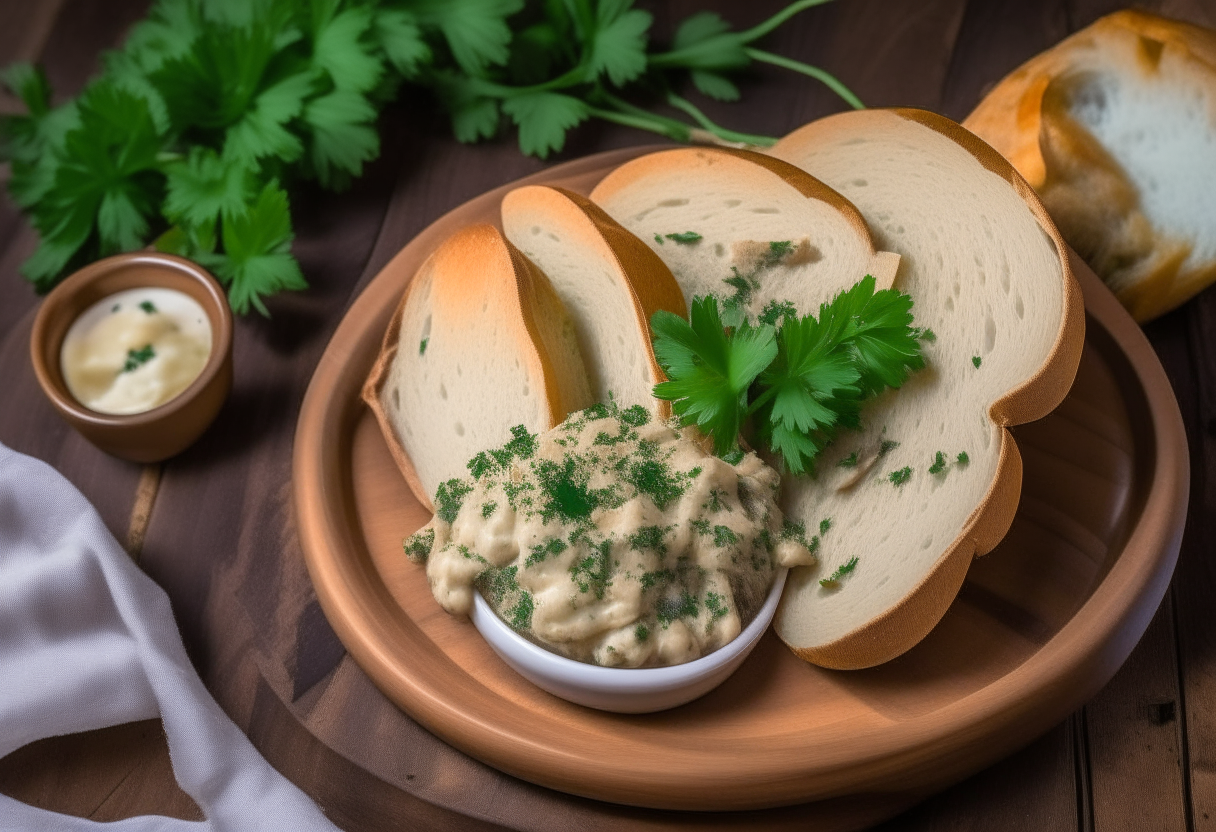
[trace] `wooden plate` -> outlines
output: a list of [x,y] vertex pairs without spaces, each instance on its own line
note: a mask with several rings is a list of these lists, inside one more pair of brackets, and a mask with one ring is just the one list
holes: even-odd
[[[658,808],[732,810],[872,795],[894,809],[982,768],[1044,732],[1098,691],[1128,656],[1164,595],[1178,554],[1188,496],[1188,461],[1182,423],[1169,383],[1142,332],[1089,270],[1074,259],[1089,311],[1087,343],[1076,385],[1062,406],[1048,418],[1014,430],[1025,464],[1023,495],[1016,522],[1002,546],[974,564],[957,601],[927,640],[894,662],[863,672],[828,672],[799,661],[769,633],[739,672],[711,695],[673,711],[647,716],[614,715],[586,709],[544,694],[501,663],[468,622],[446,615],[432,599],[422,569],[405,560],[400,541],[427,519],[398,472],[358,391],[375,358],[386,324],[405,286],[427,254],[455,228],[477,221],[496,222],[504,187],[466,203],[428,227],[392,260],[351,307],[321,359],[304,400],[295,439],[294,482],[300,538],[316,591],[331,624],[357,662],[395,703],[445,741],[502,771],[551,788],[608,801]],[[585,193],[610,168],[642,152],[637,148],[607,153],[552,168],[524,182],[558,183]]]

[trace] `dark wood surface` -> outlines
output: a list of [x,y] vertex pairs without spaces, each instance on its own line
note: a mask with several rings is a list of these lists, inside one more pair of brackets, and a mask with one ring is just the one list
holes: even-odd
[[[312,288],[271,302],[271,319],[247,318],[236,326],[234,391],[218,421],[196,446],[164,465],[146,468],[105,457],[58,420],[40,394],[29,365],[27,342],[37,299],[16,271],[35,246],[35,235],[6,198],[0,206],[0,442],[53,464],[84,492],[143,567],[169,593],[189,654],[216,699],[276,767],[312,796],[343,829],[547,827],[564,818],[567,828],[660,827],[680,819],[549,794],[469,761],[413,724],[381,698],[343,650],[321,613],[299,558],[291,509],[290,459],[295,419],[306,385],[330,335],[359,290],[403,243],[441,214],[485,190],[540,169],[546,164],[520,155],[510,139],[470,147],[456,144],[427,99],[407,91],[382,119],[383,155],[351,191],[335,197],[304,188],[293,191],[298,255]],[[1190,514],[1174,582],[1149,630],[1122,670],[1090,703],[1021,751],[882,825],[883,830],[1216,830],[1216,563],[1216,291],[1211,290],[1146,328],[1174,386],[1188,432],[1193,470]],[[870,105],[919,105],[961,120],[988,87],[1018,63],[1119,5],[1111,0],[839,0],[796,17],[767,41],[767,49],[831,69]],[[155,720],[35,743],[0,761],[0,791],[40,806],[99,820],[150,812],[197,819],[199,810],[173,783],[163,732]],[[146,7],[146,0],[12,0],[0,4],[0,66],[18,58],[41,60],[59,97],[75,93]],[[743,102],[703,106],[710,115],[727,125],[775,136],[842,106],[832,95],[809,80],[765,66],[743,84]],[[695,8],[709,5],[740,26],[750,25],[782,5],[768,0],[748,3],[653,3],[660,36]],[[559,161],[602,150],[655,141],[653,136],[591,123],[574,131]],[[1150,0],[1141,6],[1216,27],[1214,0]],[[370,767],[357,751],[367,736],[404,742],[395,758]],[[556,815],[538,819],[511,810],[530,801],[547,801]],[[686,819],[704,826],[736,825],[742,818],[701,815]],[[471,775],[465,783],[442,782],[453,767]],[[796,823],[797,807],[778,814]]]

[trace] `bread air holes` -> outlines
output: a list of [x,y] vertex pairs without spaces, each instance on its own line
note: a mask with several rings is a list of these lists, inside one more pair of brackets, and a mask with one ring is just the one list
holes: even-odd
[[535,225],[531,227],[530,231],[533,236],[536,236],[540,234],[542,230],[540,226]]
[[771,215],[781,214],[780,209],[773,207],[763,207],[759,208],[753,208],[751,213]]
[[454,425],[454,429],[457,436],[463,437],[465,432],[465,428],[461,422],[457,421]]
[[724,201],[725,208],[734,208],[742,204],[742,200],[736,199],[729,199]]
[[395,410],[400,410],[400,395],[398,387],[393,387],[391,391],[391,398],[393,406]]
[[851,184],[856,187],[865,187],[868,185],[868,181],[859,177],[858,179],[852,180]]
[[997,331],[996,323],[990,311],[989,311],[986,317],[984,327],[984,353],[990,353],[993,349]]
[[681,198],[669,199],[658,202],[658,207],[680,207],[689,204],[689,199]]
[[439,394],[441,399],[446,400],[449,397],[445,386],[441,381],[439,388]]
[[522,389],[522,395],[527,398],[530,394],[530,389],[529,385],[525,384]]
[[724,246],[720,243],[716,243],[714,246],[714,253],[716,257],[721,258],[725,256],[726,252]]
[[1019,294],[1015,296],[1014,309],[1016,314],[1019,319],[1024,319],[1025,310],[1024,307],[1024,303],[1022,298]]

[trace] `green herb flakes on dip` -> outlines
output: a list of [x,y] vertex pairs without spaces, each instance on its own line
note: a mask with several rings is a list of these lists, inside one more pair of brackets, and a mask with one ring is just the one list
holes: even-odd
[[622,410],[611,404],[588,407],[539,437],[517,427],[506,446],[480,454],[469,462],[470,477],[442,483],[435,497],[437,513],[428,525],[404,542],[409,558],[424,563],[434,597],[450,613],[467,615],[479,590],[499,616],[528,638],[559,655],[604,666],[639,667],[681,664],[705,655],[733,640],[762,604],[780,567],[814,564],[815,557],[800,536],[788,534],[775,501],[780,475],[750,452],[733,464],[706,452],[695,429],[678,429],[654,419],[640,406]]

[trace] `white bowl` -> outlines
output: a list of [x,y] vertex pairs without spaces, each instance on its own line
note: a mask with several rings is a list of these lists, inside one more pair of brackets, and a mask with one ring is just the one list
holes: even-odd
[[769,625],[775,613],[787,575],[788,569],[780,569],[764,603],[753,619],[734,640],[710,654],[680,665],[649,668],[609,668],[576,661],[548,651],[525,639],[499,618],[480,594],[475,592],[472,622],[496,653],[511,667],[534,684],[552,694],[575,703],[602,710],[623,713],[647,713],[675,707],[704,695],[724,681],[747,657]]

